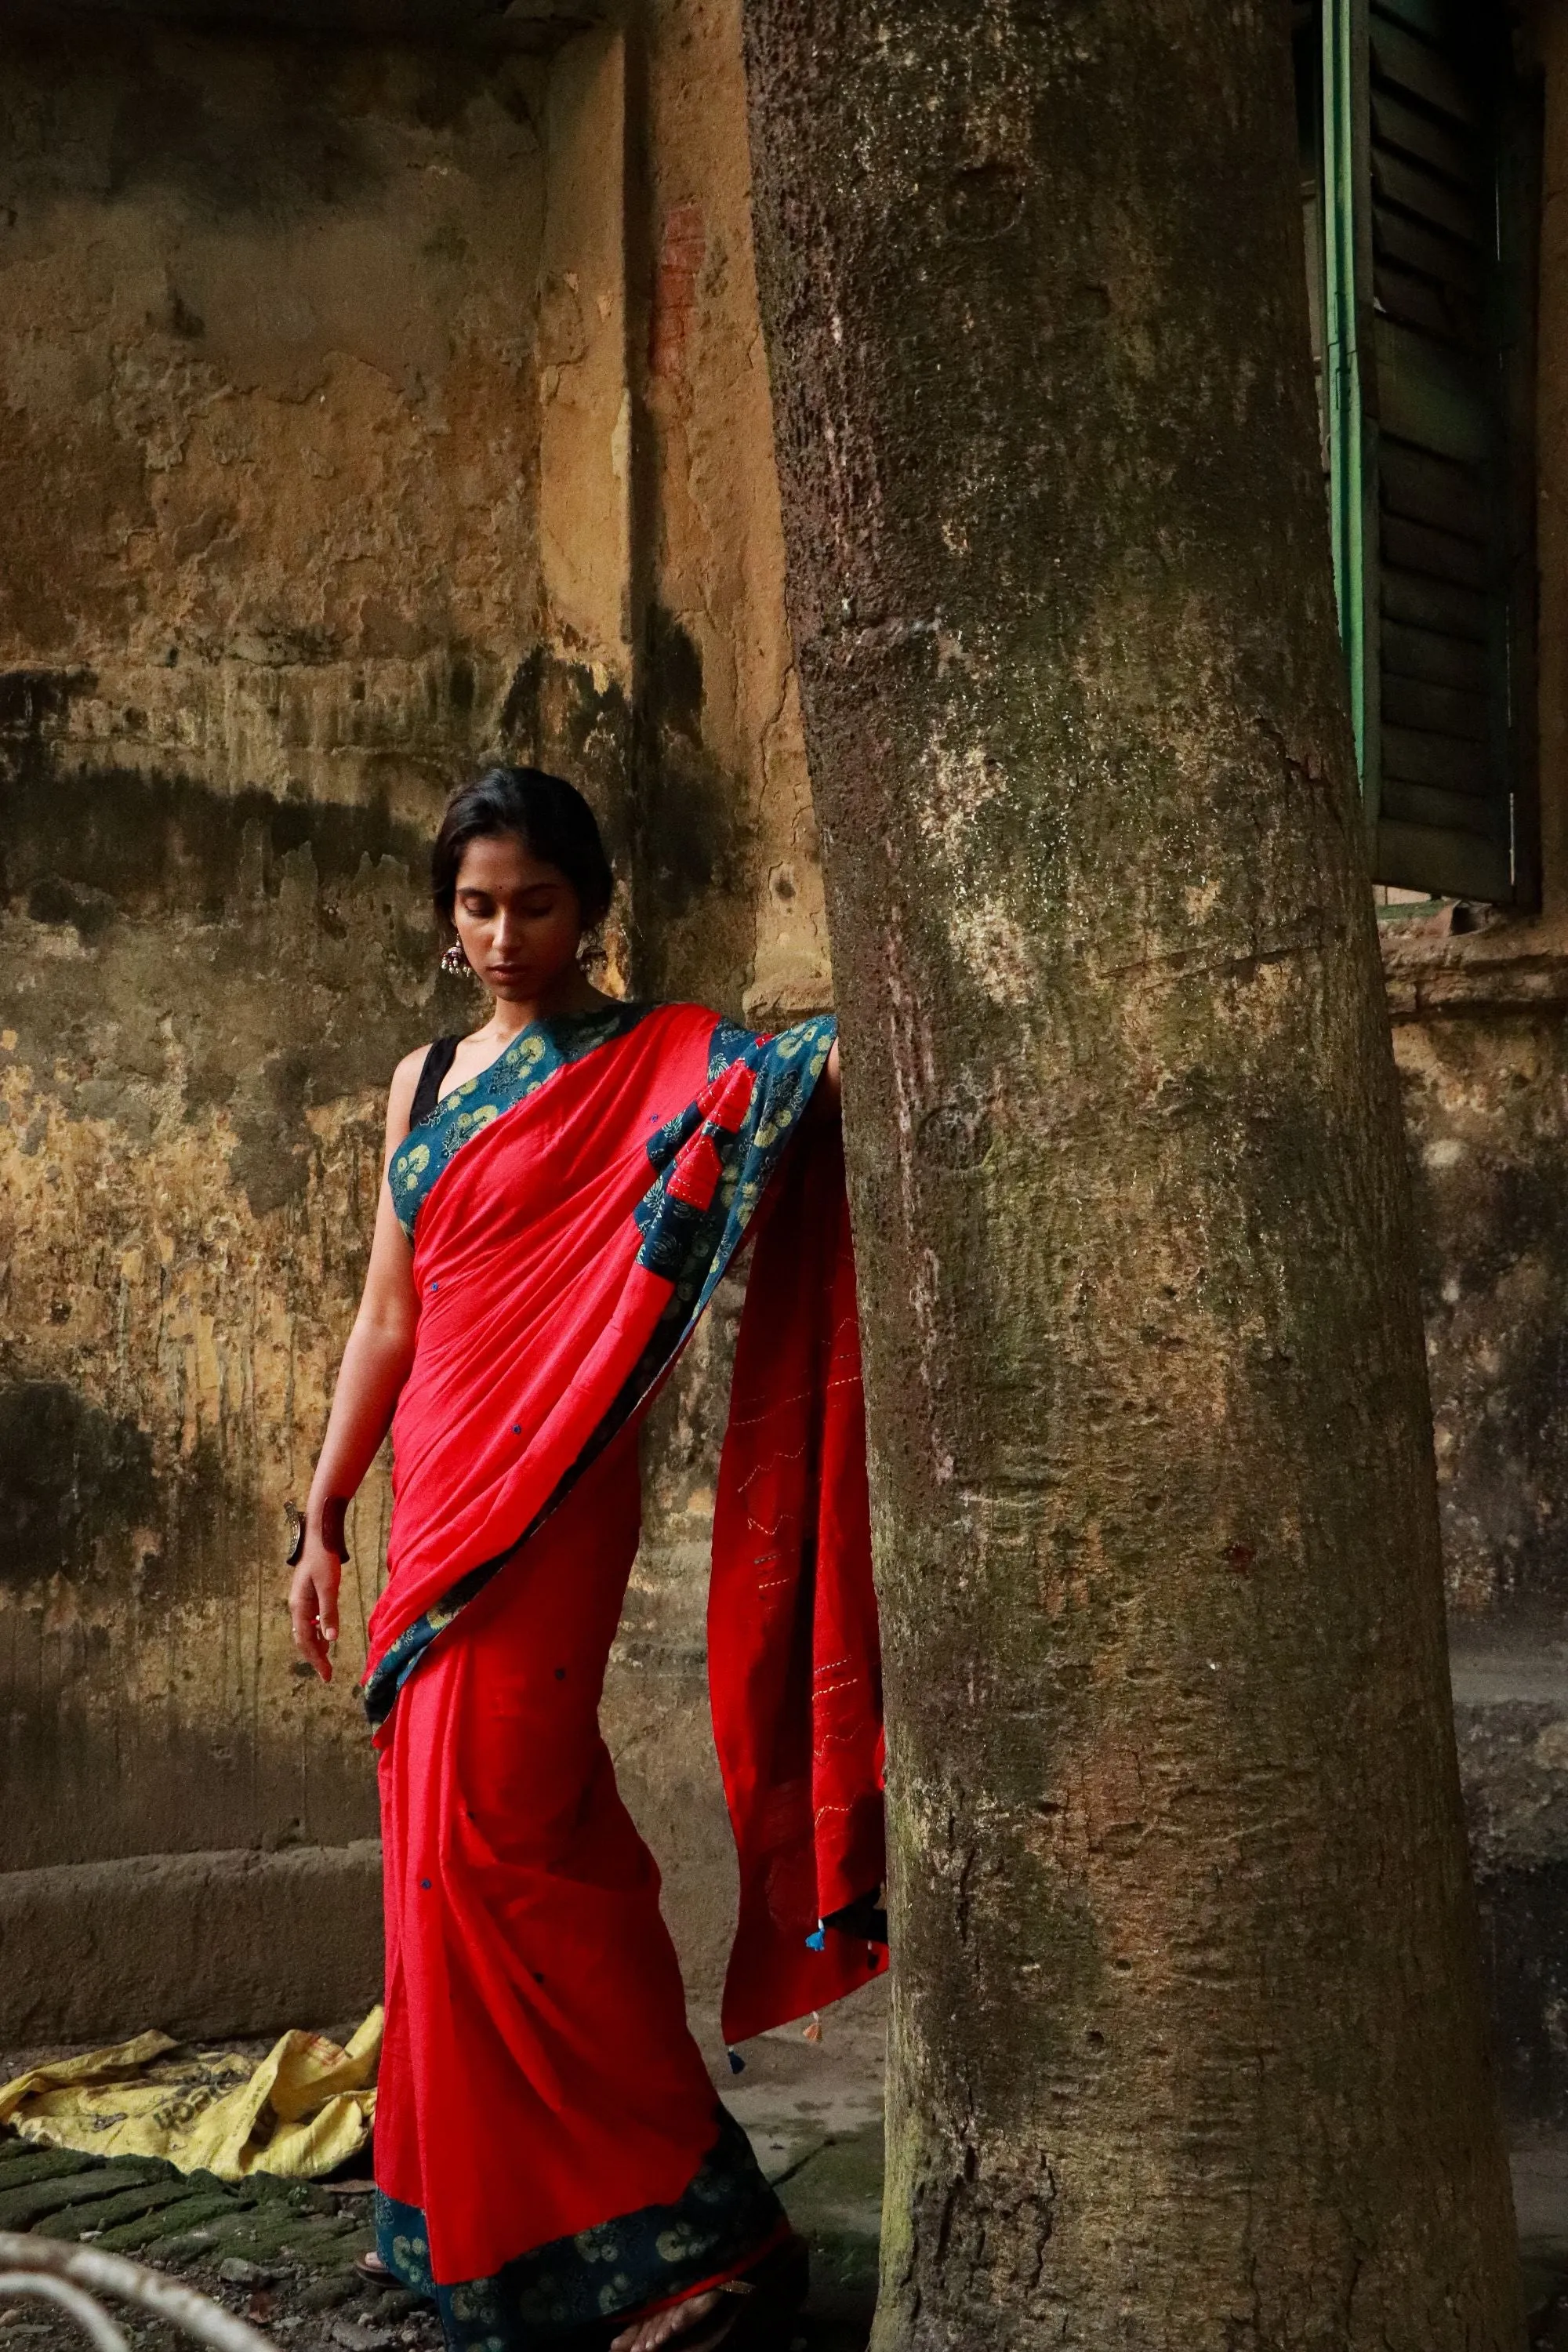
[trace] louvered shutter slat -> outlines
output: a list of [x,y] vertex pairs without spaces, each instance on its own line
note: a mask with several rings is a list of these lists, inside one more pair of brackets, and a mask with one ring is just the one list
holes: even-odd
[[1518,898],[1510,688],[1512,555],[1507,488],[1494,68],[1504,58],[1484,0],[1321,0],[1323,81],[1324,392],[1339,596],[1375,874],[1379,880],[1447,895]]
[[1381,535],[1383,561],[1386,565],[1458,585],[1483,591],[1489,589],[1491,567],[1487,550],[1472,541],[1443,529],[1405,520],[1384,508]]
[[1374,279],[1378,306],[1387,316],[1416,331],[1474,352],[1482,339],[1477,306],[1450,288],[1435,288],[1429,280],[1397,270],[1379,269]]
[[1484,217],[1479,215],[1474,192],[1459,188],[1422,165],[1378,144],[1373,148],[1373,192],[1382,202],[1399,206],[1425,224],[1469,246],[1484,246],[1488,233]]
[[1398,887],[1422,890],[1436,897],[1509,902],[1514,891],[1511,855],[1506,835],[1483,839],[1459,824],[1424,820],[1409,824],[1391,816],[1380,821],[1378,835],[1379,878]]
[[1489,732],[1489,715],[1485,695],[1406,675],[1390,667],[1385,657],[1381,707],[1385,729],[1394,726],[1427,732],[1434,731],[1483,744]]
[[1485,640],[1466,641],[1445,632],[1399,621],[1398,616],[1384,614],[1381,633],[1384,672],[1486,695],[1491,681]]
[[1378,0],[1379,13],[1386,18],[1394,20],[1407,28],[1432,40],[1440,42],[1444,35],[1443,16],[1444,0]]
[[1447,237],[1408,215],[1380,206],[1374,220],[1374,242],[1377,257],[1384,262],[1426,274],[1473,302],[1483,293],[1483,274],[1480,257],[1468,247]]
[[1473,474],[1426,451],[1391,444],[1380,453],[1380,483],[1384,509],[1391,513],[1451,530],[1485,547],[1491,537],[1491,523],[1483,489]]
[[1483,465],[1489,455],[1493,424],[1491,409],[1458,353],[1392,320],[1378,320],[1374,338],[1382,431],[1414,444],[1419,450],[1478,466]]
[[1485,175],[1473,144],[1446,120],[1423,111],[1381,86],[1371,93],[1373,133],[1380,146],[1429,167],[1463,186],[1485,188]]
[[1489,635],[1489,598],[1483,593],[1385,564],[1381,567],[1381,611],[1387,618],[1440,635],[1485,646]]
[[1402,778],[1390,778],[1386,784],[1384,821],[1406,825],[1426,824],[1436,830],[1457,833],[1468,840],[1489,841],[1496,833],[1494,812],[1487,797],[1422,784]]
[[1491,790],[1486,744],[1451,734],[1413,730],[1390,724],[1385,709],[1383,736],[1383,769],[1385,806],[1393,780],[1436,787],[1486,800]]
[[1375,5],[1368,15],[1373,71],[1455,121],[1474,127],[1480,114],[1475,96],[1434,41],[1418,37],[1391,23]]

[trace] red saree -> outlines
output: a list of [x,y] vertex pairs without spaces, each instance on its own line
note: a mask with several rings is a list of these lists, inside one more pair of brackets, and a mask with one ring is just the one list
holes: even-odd
[[832,1036],[826,1022],[758,1039],[693,1006],[620,1007],[525,1031],[488,1072],[448,1095],[395,1156],[388,1179],[412,1241],[420,1313],[415,1361],[395,1419],[395,1506],[387,1585],[373,1618],[365,1696],[381,1751],[387,1942],[387,2026],[376,2125],[378,2245],[393,2271],[438,2302],[450,2341],[489,2352],[567,2336],[743,2270],[785,2227],[741,2132],[718,2105],[693,2040],[653,1863],[619,1800],[596,1709],[640,1525],[635,1422],[739,1247],[756,1233],[715,1516],[710,1646],[714,1725],[741,1862],[741,1913],[723,2006],[727,2038],[753,2033],[853,1990],[884,1963],[861,1923],[882,1874],[879,1691],[853,1276],[836,1128],[800,1124]]

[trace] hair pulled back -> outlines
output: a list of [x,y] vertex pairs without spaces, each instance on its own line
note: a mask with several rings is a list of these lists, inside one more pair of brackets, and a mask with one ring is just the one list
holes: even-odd
[[476,839],[512,834],[520,837],[533,858],[557,867],[575,890],[584,929],[599,922],[609,910],[615,881],[594,814],[584,797],[566,780],[529,766],[498,766],[453,792],[431,852],[432,897],[437,919],[447,935],[454,932],[453,914],[458,877],[466,848]]

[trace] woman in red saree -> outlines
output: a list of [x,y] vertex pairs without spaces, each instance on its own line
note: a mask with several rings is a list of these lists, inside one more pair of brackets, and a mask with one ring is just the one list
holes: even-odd
[[753,1244],[715,1514],[709,1654],[715,1730],[741,1864],[741,1908],[722,2011],[729,2042],[825,2005],[883,1965],[866,1923],[882,1872],[879,1697],[853,1273],[836,1119],[836,1051],[827,1020],[759,1037],[697,1006],[616,1002],[592,989],[577,961],[581,937],[607,909],[611,879],[590,811],[570,786],[530,770],[499,770],[453,797],[433,857],[437,911],[495,1003],[483,1029],[407,1058],[389,1097],[386,1180],[362,1309],[344,1356],[289,1601],[300,1649],[330,1678],[344,1510],[391,1423],[395,1496],[386,1585],[374,1614],[363,1695],[381,1757],[388,2012],[375,2127],[379,2263],[439,2305],[449,2343],[468,2352],[533,2347],[763,2347],[784,2342],[804,2286],[803,2254],[691,2040],[654,1865],[619,1798],[596,1707],[639,1531],[637,1419],[738,1251]]

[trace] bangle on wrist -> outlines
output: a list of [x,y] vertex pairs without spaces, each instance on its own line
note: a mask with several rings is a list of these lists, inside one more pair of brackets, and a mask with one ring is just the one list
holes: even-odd
[[[348,1498],[331,1495],[323,1501],[320,1517],[320,1534],[324,1548],[335,1555],[341,1563],[346,1563],[350,1557],[345,1537],[344,1522]],[[285,1506],[290,1527],[290,1541],[285,1565],[297,1568],[301,1559],[309,1528],[308,1518],[290,1502]]]

